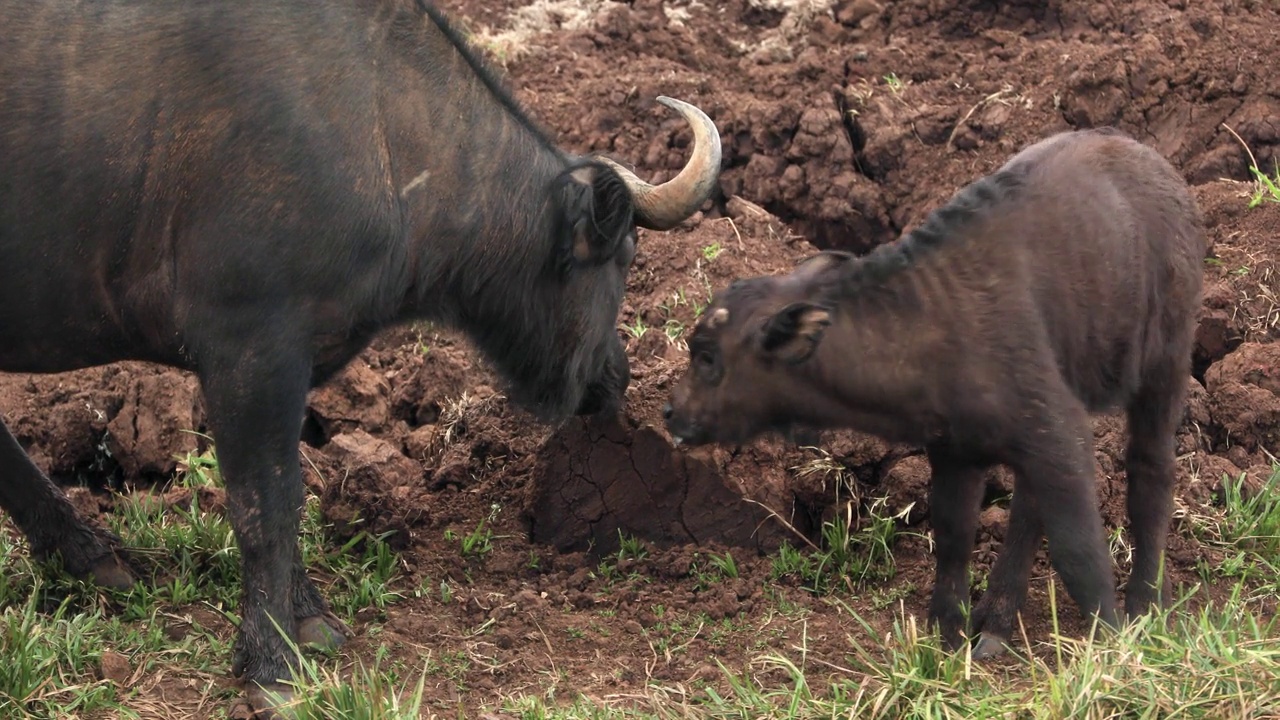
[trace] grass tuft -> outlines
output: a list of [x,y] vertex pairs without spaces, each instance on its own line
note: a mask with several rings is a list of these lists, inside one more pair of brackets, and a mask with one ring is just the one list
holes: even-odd
[[[1220,512],[1191,521],[1198,537],[1226,553],[1229,561],[1205,570],[1219,600],[1188,609],[1202,587],[1189,588],[1172,607],[1140,618],[1117,631],[1098,631],[1082,639],[1057,633],[1058,600],[1052,580],[1048,587],[1054,631],[1033,644],[1024,633],[1007,660],[976,664],[966,651],[950,652],[901,604],[884,630],[862,618],[841,593],[826,592],[821,599],[847,618],[845,636],[810,639],[805,613],[778,614],[798,629],[799,641],[771,641],[748,619],[717,621],[654,605],[655,624],[642,630],[657,662],[700,652],[700,637],[719,648],[729,633],[759,635],[758,653],[742,667],[728,667],[712,652],[705,657],[713,676],[693,684],[651,678],[641,692],[597,698],[557,688],[503,698],[501,715],[532,720],[579,720],[611,718],[930,718],[1264,718],[1280,716],[1280,622],[1271,611],[1280,556],[1280,471],[1278,466],[1269,480],[1249,494],[1242,483],[1225,483]],[[22,542],[0,531],[0,678],[0,718],[214,716],[235,692],[224,684],[233,620],[218,608],[232,588],[212,587],[199,573],[222,572],[234,583],[235,553],[222,517],[201,507],[195,491],[189,509],[130,499],[119,502],[118,524],[126,540],[171,553],[178,566],[169,586],[148,592],[110,593],[67,580],[26,559]],[[391,661],[391,648],[377,644],[369,656],[350,662],[329,655],[300,652],[293,710],[299,718],[383,718],[398,720],[428,716],[425,677],[444,673],[461,693],[471,659],[446,648],[424,647],[416,657]],[[811,589],[834,590],[854,580],[890,575],[895,523],[874,500],[862,518],[834,518],[819,551],[784,548],[774,559],[775,570],[805,574]],[[363,536],[325,553],[318,507],[309,503],[303,518],[304,553],[330,585],[328,592],[340,616],[396,601],[397,559],[377,538]],[[150,679],[177,675],[198,688],[197,706],[159,707],[154,694],[140,697]],[[219,487],[216,460],[211,453],[186,459],[180,483],[192,489]],[[740,575],[740,565],[728,552],[708,555],[698,566],[709,584]],[[644,558],[649,551],[639,540],[620,533],[619,561]],[[107,655],[127,660],[129,678],[102,678]],[[168,631],[176,618],[191,628],[177,639]],[[592,632],[569,627],[570,640]],[[767,596],[783,599],[786,590],[771,588]]]
[[[106,590],[66,577],[56,563],[32,563],[23,542],[0,530],[0,659],[0,718],[99,717],[108,710],[118,717],[137,717],[140,706],[170,716],[205,716],[217,703],[230,701],[232,691],[220,683],[230,660],[230,642],[237,618],[227,609],[238,605],[241,590],[238,547],[226,516],[203,507],[201,497],[213,497],[223,488],[216,457],[211,450],[183,458],[170,490],[188,490],[189,504],[169,501],[157,494],[142,492],[116,497],[115,511],[107,516],[108,526],[122,537],[130,552],[155,569],[155,577],[123,591]],[[402,596],[391,588],[399,575],[399,559],[384,541],[361,532],[336,550],[326,533],[317,497],[309,497],[301,520],[300,541],[304,559],[337,614],[349,622],[357,612],[371,607],[379,614]],[[385,689],[388,677],[363,668],[345,685],[310,661],[303,666],[316,717],[418,717],[415,713],[396,715]],[[137,698],[144,690],[167,679],[178,678],[184,686],[203,688],[184,707],[149,708],[150,700]],[[127,664],[130,678],[104,678],[103,659],[109,653]],[[361,708],[391,708],[368,715]]]
[[1256,178],[1258,186],[1249,203],[1249,208],[1253,208],[1265,202],[1280,203],[1280,161],[1276,161],[1274,176],[1270,177],[1258,169],[1255,164],[1249,168]]
[[678,688],[656,688],[649,697],[660,717],[703,718],[865,718],[869,719],[1000,718],[1265,718],[1280,712],[1280,647],[1276,617],[1266,618],[1237,591],[1219,607],[1207,606],[1193,613],[1175,607],[1143,618],[1110,635],[1075,640],[1057,635],[1009,663],[974,664],[966,651],[945,652],[934,633],[924,632],[914,616],[897,616],[888,635],[882,637],[842,601],[835,601],[865,633],[848,635],[848,665],[823,667],[836,672],[821,687],[811,684],[805,643],[790,654],[771,652],[758,656],[749,672],[736,672],[719,665],[730,691],[725,695],[711,688],[698,695]]

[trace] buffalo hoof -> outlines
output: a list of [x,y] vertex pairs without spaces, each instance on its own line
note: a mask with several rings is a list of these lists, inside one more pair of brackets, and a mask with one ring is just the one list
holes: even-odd
[[324,650],[331,650],[336,649],[346,642],[353,634],[349,627],[332,613],[301,618],[298,625],[298,645],[307,645]]
[[119,590],[127,590],[135,583],[136,579],[126,563],[115,552],[111,552],[94,563],[90,568],[88,574],[90,580],[97,586]]
[[1008,649],[1007,640],[993,633],[986,632],[982,632],[972,652],[972,658],[975,660],[986,660],[994,658],[1004,654]]
[[291,720],[299,714],[294,706],[295,698],[292,689],[285,685],[276,683],[263,686],[251,683],[243,698],[237,701],[232,707],[228,717],[237,720]]

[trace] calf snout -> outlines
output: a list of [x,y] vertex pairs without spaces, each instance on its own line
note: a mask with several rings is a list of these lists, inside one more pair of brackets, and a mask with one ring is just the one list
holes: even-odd
[[692,428],[687,424],[679,423],[674,420],[675,411],[671,403],[667,401],[662,408],[662,414],[665,425],[672,438],[673,444],[678,446],[684,443],[687,435],[691,434]]
[[662,412],[665,426],[675,445],[699,445],[706,441],[697,422],[692,419],[686,412],[677,413],[672,403],[668,402],[664,405]]

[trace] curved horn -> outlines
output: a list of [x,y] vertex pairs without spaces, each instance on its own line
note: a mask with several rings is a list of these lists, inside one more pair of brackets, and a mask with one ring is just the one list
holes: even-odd
[[671,180],[656,186],[643,181],[630,171],[608,158],[599,158],[618,172],[632,194],[636,207],[636,225],[655,230],[668,230],[693,215],[711,194],[718,179],[721,162],[721,144],[718,130],[710,118],[696,106],[665,96],[658,96],[657,101],[678,112],[691,124],[693,135],[693,152],[686,166]]

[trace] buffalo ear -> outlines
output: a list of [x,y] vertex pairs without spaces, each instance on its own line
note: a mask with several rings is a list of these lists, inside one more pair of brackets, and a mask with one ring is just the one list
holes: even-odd
[[591,266],[602,264],[615,256],[630,233],[634,232],[634,208],[632,199],[624,181],[611,169],[601,164],[589,164],[567,172],[562,189],[563,212],[569,229],[570,241],[569,251],[574,264]]
[[762,328],[760,342],[761,348],[767,355],[790,364],[799,363],[811,356],[831,322],[831,310],[824,306],[807,302],[796,302],[787,306],[765,321]]

